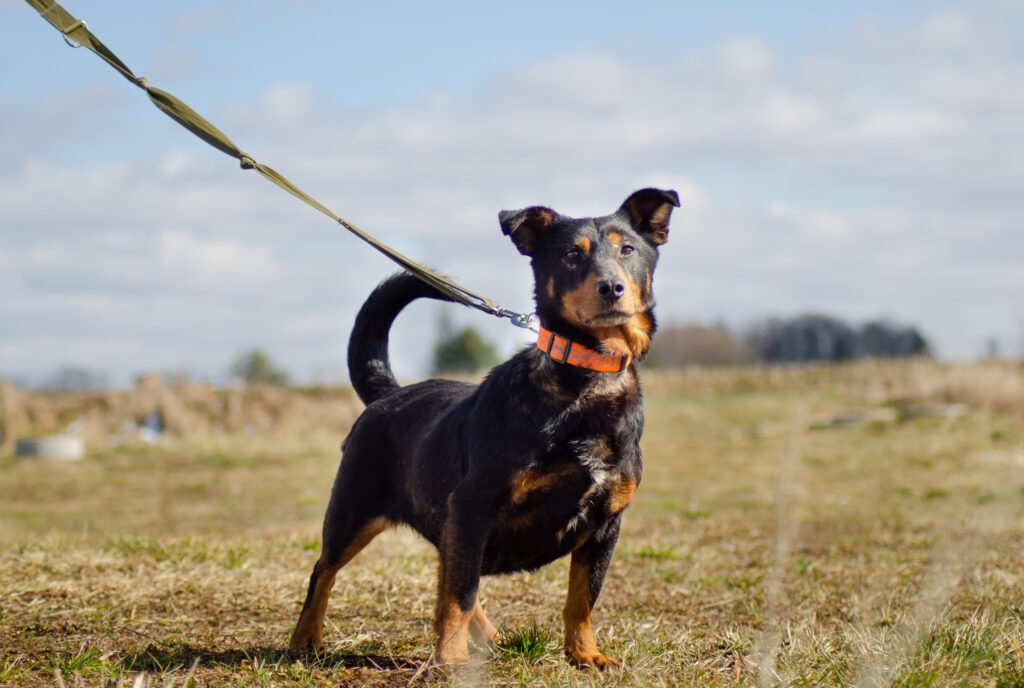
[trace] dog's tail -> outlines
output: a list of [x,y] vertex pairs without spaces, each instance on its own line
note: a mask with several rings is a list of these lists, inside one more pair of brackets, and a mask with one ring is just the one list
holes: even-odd
[[419,298],[429,298],[446,301],[451,299],[424,282],[410,274],[402,272],[394,275],[379,284],[363,305],[356,317],[349,341],[348,354],[348,365],[350,380],[357,394],[367,405],[392,393],[400,387],[390,367],[388,350],[389,332],[396,317],[408,304]]

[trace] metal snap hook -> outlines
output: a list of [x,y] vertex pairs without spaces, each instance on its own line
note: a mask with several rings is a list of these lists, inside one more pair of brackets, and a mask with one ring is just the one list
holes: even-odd
[[534,332],[540,332],[536,321],[536,317],[534,313],[524,314],[506,310],[505,312],[510,318],[510,322],[517,327],[530,330]]

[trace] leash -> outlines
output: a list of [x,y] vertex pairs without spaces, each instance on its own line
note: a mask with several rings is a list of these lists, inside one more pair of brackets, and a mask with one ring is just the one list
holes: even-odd
[[331,219],[415,276],[454,301],[499,318],[508,318],[514,326],[536,331],[535,315],[512,311],[403,255],[347,220],[339,216],[270,167],[260,163],[239,148],[229,137],[187,105],[168,92],[150,86],[146,77],[138,76],[89,30],[85,22],[74,17],[54,0],[26,0],[43,18],[60,32],[68,46],[75,48],[85,47],[103,60],[136,86],[145,91],[153,104],[180,125],[211,146],[238,160],[242,169],[254,169],[265,178]]

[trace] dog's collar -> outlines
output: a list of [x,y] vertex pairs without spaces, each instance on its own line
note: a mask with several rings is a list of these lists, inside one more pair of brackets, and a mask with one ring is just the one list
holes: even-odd
[[628,366],[631,357],[627,355],[602,353],[586,347],[554,333],[540,325],[536,346],[557,362],[600,372],[621,372]]

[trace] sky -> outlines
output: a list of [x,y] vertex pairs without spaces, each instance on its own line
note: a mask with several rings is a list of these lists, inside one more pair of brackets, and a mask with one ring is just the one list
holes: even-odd
[[[134,70],[209,118],[255,159],[274,167],[337,212],[402,251],[515,310],[530,310],[530,265],[501,234],[496,212],[542,203],[572,217],[607,215],[638,187],[674,188],[682,198],[654,281],[660,323],[722,320],[738,328],[765,317],[823,311],[857,323],[880,317],[919,326],[942,359],[974,359],[993,341],[1008,355],[1024,351],[1024,5],[1008,0],[964,2],[670,2],[364,3],[294,0],[119,3],[71,0],[62,3]],[[300,382],[344,382],[344,350],[354,314],[374,284],[395,270],[391,263],[339,227],[172,123],[130,84],[87,50],[73,50],[26,2],[0,0],[0,361],[0,376],[38,385],[63,366],[85,366],[125,385],[143,371],[165,371],[222,381],[233,357],[254,346],[265,350]],[[392,340],[392,360],[400,377],[425,374],[441,308],[460,324],[473,324],[509,354],[530,335],[468,309],[423,301],[402,314]]]

